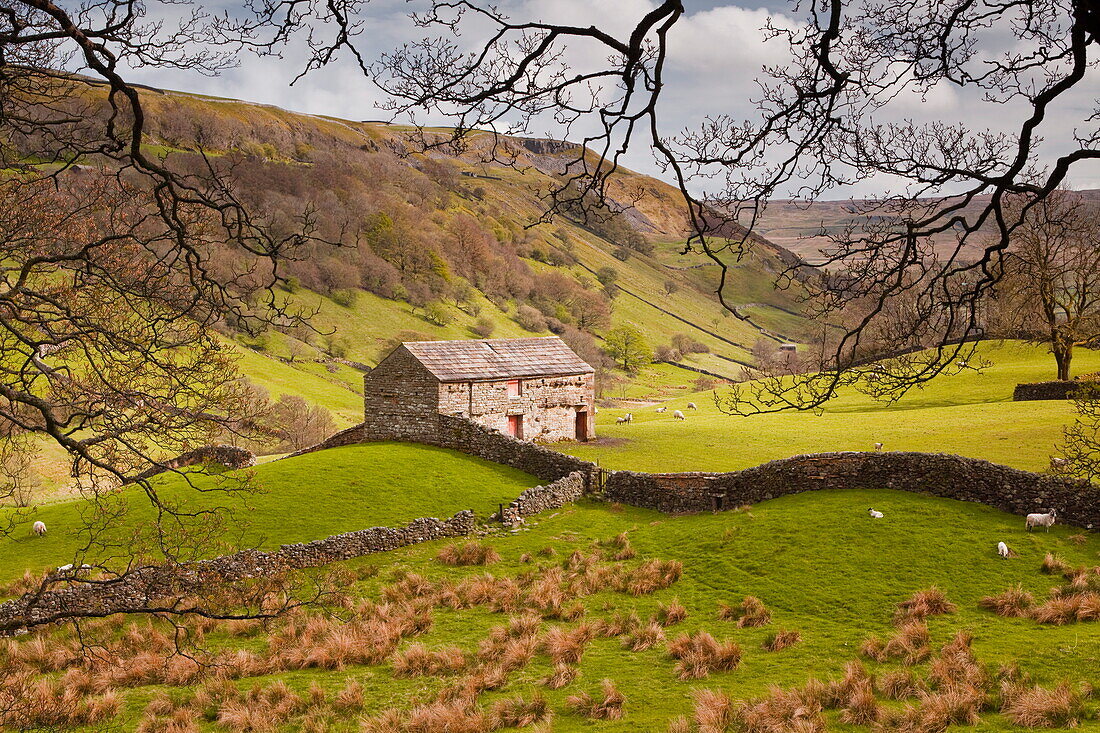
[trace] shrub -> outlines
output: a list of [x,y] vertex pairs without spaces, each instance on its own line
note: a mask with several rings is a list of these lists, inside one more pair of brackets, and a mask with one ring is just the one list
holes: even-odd
[[536,309],[528,305],[521,305],[516,309],[515,320],[522,328],[528,331],[535,332],[541,332],[546,330],[547,326],[545,317]]
[[438,326],[448,326],[453,320],[453,313],[443,304],[438,302],[429,304],[425,307],[424,314],[424,318],[429,322]]
[[451,544],[444,547],[437,553],[436,559],[443,564],[453,566],[482,566],[497,563],[502,558],[493,546],[474,541],[459,544]]
[[583,717],[598,720],[617,720],[622,718],[623,710],[626,700],[624,695],[618,690],[613,681],[605,678],[601,683],[601,689],[598,697],[594,697],[585,692],[570,696],[566,699],[566,706],[573,712]]
[[471,328],[472,332],[480,338],[487,339],[491,337],[495,329],[495,324],[493,320],[483,316],[478,318],[474,325]]
[[349,308],[353,307],[357,301],[358,295],[358,291],[350,288],[341,288],[333,291],[330,296],[333,301],[342,307]]

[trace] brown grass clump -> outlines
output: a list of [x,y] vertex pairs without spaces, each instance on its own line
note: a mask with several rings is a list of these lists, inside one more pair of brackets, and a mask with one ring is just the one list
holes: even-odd
[[942,615],[952,613],[957,610],[957,606],[949,601],[943,591],[933,586],[916,592],[909,598],[898,604],[894,617],[895,624],[901,624],[910,620],[920,620],[933,615]]
[[338,692],[333,700],[333,707],[340,712],[348,712],[361,710],[364,704],[364,690],[361,684],[354,680],[349,680],[342,689]]
[[971,635],[965,631],[959,631],[954,638],[943,647],[939,655],[930,665],[928,680],[936,688],[942,690],[957,688],[976,690],[982,690],[988,685],[989,681],[986,671],[977,661],[970,647],[972,640]]
[[549,703],[541,694],[536,694],[530,699],[515,697],[495,702],[490,709],[490,717],[494,728],[523,728],[548,719],[553,716]]
[[981,721],[979,712],[984,699],[983,693],[976,690],[957,687],[942,692],[922,694],[917,704],[908,704],[900,710],[885,710],[874,730],[885,733],[940,733],[952,725],[974,725]]
[[927,660],[931,656],[930,635],[926,624],[921,621],[914,620],[902,625],[895,634],[886,643],[883,649],[886,659],[900,659],[907,665],[917,664]]
[[598,635],[605,638],[610,638],[632,633],[634,630],[642,625],[642,621],[636,612],[632,611],[628,613],[624,612],[617,612],[609,618],[598,620],[595,627]]
[[540,681],[541,684],[552,690],[560,689],[568,685],[574,681],[579,674],[579,670],[575,667],[564,664],[555,664],[550,675]]
[[1008,683],[1002,687],[1002,701],[1001,712],[1016,725],[1031,728],[1063,728],[1076,727],[1083,712],[1081,697],[1064,682],[1052,689],[1036,686],[1030,687]]
[[747,596],[737,605],[719,604],[717,616],[719,620],[736,621],[739,628],[763,626],[770,622],[770,613],[761,600],[753,596]]
[[480,566],[492,564],[500,561],[501,557],[493,546],[474,541],[451,544],[442,548],[435,558],[442,564],[452,566]]
[[1054,575],[1061,575],[1070,569],[1070,565],[1061,557],[1050,552],[1047,552],[1040,567],[1042,573]]
[[874,694],[873,688],[869,682],[866,682],[850,693],[845,707],[841,710],[840,719],[843,723],[854,725],[870,725],[878,721],[881,716],[881,708]]
[[700,631],[693,635],[682,634],[668,644],[669,655],[678,661],[675,667],[678,677],[683,680],[705,678],[712,671],[731,671],[739,665],[742,652],[740,646],[734,642],[719,643],[708,632]]
[[586,646],[595,635],[594,629],[587,624],[582,624],[571,630],[558,626],[551,627],[544,635],[541,642],[542,649],[551,660],[554,665],[573,665],[578,664],[584,652]]
[[461,649],[455,646],[450,646],[435,650],[430,650],[421,644],[413,644],[402,653],[395,656],[392,663],[395,676],[400,677],[453,675],[463,671],[467,665],[467,660]]
[[774,652],[779,651],[801,642],[801,635],[799,631],[795,630],[787,630],[781,629],[769,634],[762,643],[762,647],[765,651]]
[[1032,608],[1030,614],[1033,619],[1041,624],[1062,625],[1076,621],[1083,605],[1084,598],[1078,594],[1062,597],[1053,597],[1041,605]]
[[906,670],[898,670],[883,674],[876,685],[884,697],[893,700],[903,700],[915,697],[923,691],[923,686],[911,672]]
[[623,647],[633,652],[639,652],[647,650],[664,641],[665,635],[663,627],[654,621],[644,626],[636,629],[625,637],[622,642]]
[[739,729],[749,733],[823,733],[826,729],[826,722],[822,714],[822,707],[818,698],[820,691],[815,688],[797,688],[790,690],[784,690],[773,686],[765,697],[740,704],[735,712],[735,721]]
[[694,694],[694,708],[693,717],[699,733],[724,733],[734,724],[734,710],[730,697],[722,692],[706,689],[699,689]]
[[290,689],[285,682],[279,681],[267,686],[256,685],[246,693],[226,699],[218,708],[216,720],[222,726],[241,733],[273,730],[292,717],[305,709],[305,701]]
[[617,688],[612,680],[604,679],[601,683],[600,693],[595,697],[586,692],[582,692],[568,697],[566,701],[567,708],[576,714],[589,719],[600,720],[617,720],[622,718],[626,698]]
[[667,603],[659,603],[657,610],[654,616],[654,620],[662,626],[666,628],[681,622],[687,618],[688,613],[686,608],[680,602],[678,598],[674,598]]
[[997,595],[982,598],[979,602],[979,606],[992,611],[1001,616],[1010,617],[1026,617],[1034,604],[1034,597],[1019,584]]
[[657,559],[651,559],[644,562],[638,567],[628,573],[623,582],[623,590],[633,596],[646,595],[669,587],[680,579],[682,575],[682,564],[678,561],[664,561]]

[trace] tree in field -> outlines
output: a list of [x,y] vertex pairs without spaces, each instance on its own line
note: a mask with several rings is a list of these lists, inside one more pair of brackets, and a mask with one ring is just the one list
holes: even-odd
[[651,362],[653,358],[653,353],[640,331],[632,326],[622,325],[611,330],[605,337],[605,350],[625,372],[635,373],[643,366]]
[[665,280],[662,286],[662,290],[666,296],[670,296],[679,290],[679,285],[675,281],[671,280]]
[[1059,190],[1032,206],[1023,218],[1022,224],[1014,233],[1011,245],[1004,258],[1004,275],[997,289],[996,304],[1008,333],[1048,345],[1057,365],[1057,380],[1069,380],[1074,347],[1100,343],[1100,208],[1066,190]]

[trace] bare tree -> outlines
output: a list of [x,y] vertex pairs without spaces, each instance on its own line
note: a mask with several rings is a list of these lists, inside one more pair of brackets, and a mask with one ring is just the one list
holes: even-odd
[[1010,334],[1048,345],[1057,363],[1057,380],[1070,380],[1073,348],[1100,342],[1100,220],[1100,210],[1069,191],[1059,190],[1030,208],[1012,239],[1012,243],[1004,259],[1004,276],[997,289],[996,304]]

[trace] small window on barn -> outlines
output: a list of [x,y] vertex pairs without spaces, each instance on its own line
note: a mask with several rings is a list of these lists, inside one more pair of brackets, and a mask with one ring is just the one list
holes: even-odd
[[507,382],[507,397],[514,397],[522,394],[522,382],[519,380],[512,380]]

